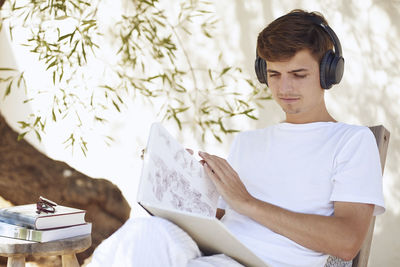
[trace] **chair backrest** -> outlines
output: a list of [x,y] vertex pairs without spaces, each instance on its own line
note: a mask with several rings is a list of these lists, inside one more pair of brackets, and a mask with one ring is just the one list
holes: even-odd
[[[375,222],[375,216],[371,219],[371,223],[367,233],[367,235],[357,256],[351,261],[345,261],[336,257],[330,256],[326,262],[325,267],[367,267],[369,258],[370,250],[373,234]],[[384,169],[389,141],[390,133],[384,126],[380,125],[376,126],[369,127],[375,136],[380,156],[381,165],[382,169],[382,175]]]
[[[390,136],[390,133],[384,126],[381,125],[377,126],[369,127],[374,134],[376,139],[379,151],[381,164],[382,168],[382,174],[383,174],[386,158],[389,140]],[[352,267],[367,267],[370,251],[375,222],[375,217],[373,217],[367,235],[361,248],[358,254],[353,260]]]

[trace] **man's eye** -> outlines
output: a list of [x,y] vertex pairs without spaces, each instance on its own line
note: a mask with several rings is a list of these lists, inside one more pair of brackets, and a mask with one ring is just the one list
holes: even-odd
[[269,77],[274,77],[278,76],[278,74],[269,74]]
[[298,78],[305,78],[307,75],[306,74],[302,75],[298,74],[294,74],[295,77]]

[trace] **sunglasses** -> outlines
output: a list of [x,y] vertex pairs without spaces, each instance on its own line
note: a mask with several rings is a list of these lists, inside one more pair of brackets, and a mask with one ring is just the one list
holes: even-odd
[[41,196],[40,195],[39,200],[36,204],[36,213],[39,214],[42,212],[49,213],[53,213],[55,212],[55,208],[57,205],[56,203],[52,201]]

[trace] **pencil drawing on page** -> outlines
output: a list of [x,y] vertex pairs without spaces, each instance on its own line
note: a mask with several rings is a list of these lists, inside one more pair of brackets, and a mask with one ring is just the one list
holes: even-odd
[[144,160],[141,182],[139,190],[139,201],[160,207],[196,213],[208,216],[215,216],[218,194],[211,180],[207,177],[201,164],[180,145],[160,124],[156,123],[152,127]]

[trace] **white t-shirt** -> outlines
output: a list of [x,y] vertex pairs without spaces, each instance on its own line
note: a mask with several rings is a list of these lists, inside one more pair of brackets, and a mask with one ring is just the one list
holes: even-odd
[[[379,155],[375,139],[371,131],[366,127],[330,122],[315,122],[317,123],[299,124],[282,123],[263,129],[239,133],[232,146],[228,161],[237,172],[250,194],[259,199],[292,211],[297,212],[330,216],[334,213],[334,201],[358,202],[375,204],[374,216],[380,214],[385,211],[382,189],[382,179]],[[324,266],[328,256],[308,249],[279,234],[273,232],[266,227],[245,216],[234,211],[222,200],[219,207],[225,209],[225,214],[222,221],[238,238],[259,256],[272,266]]]

